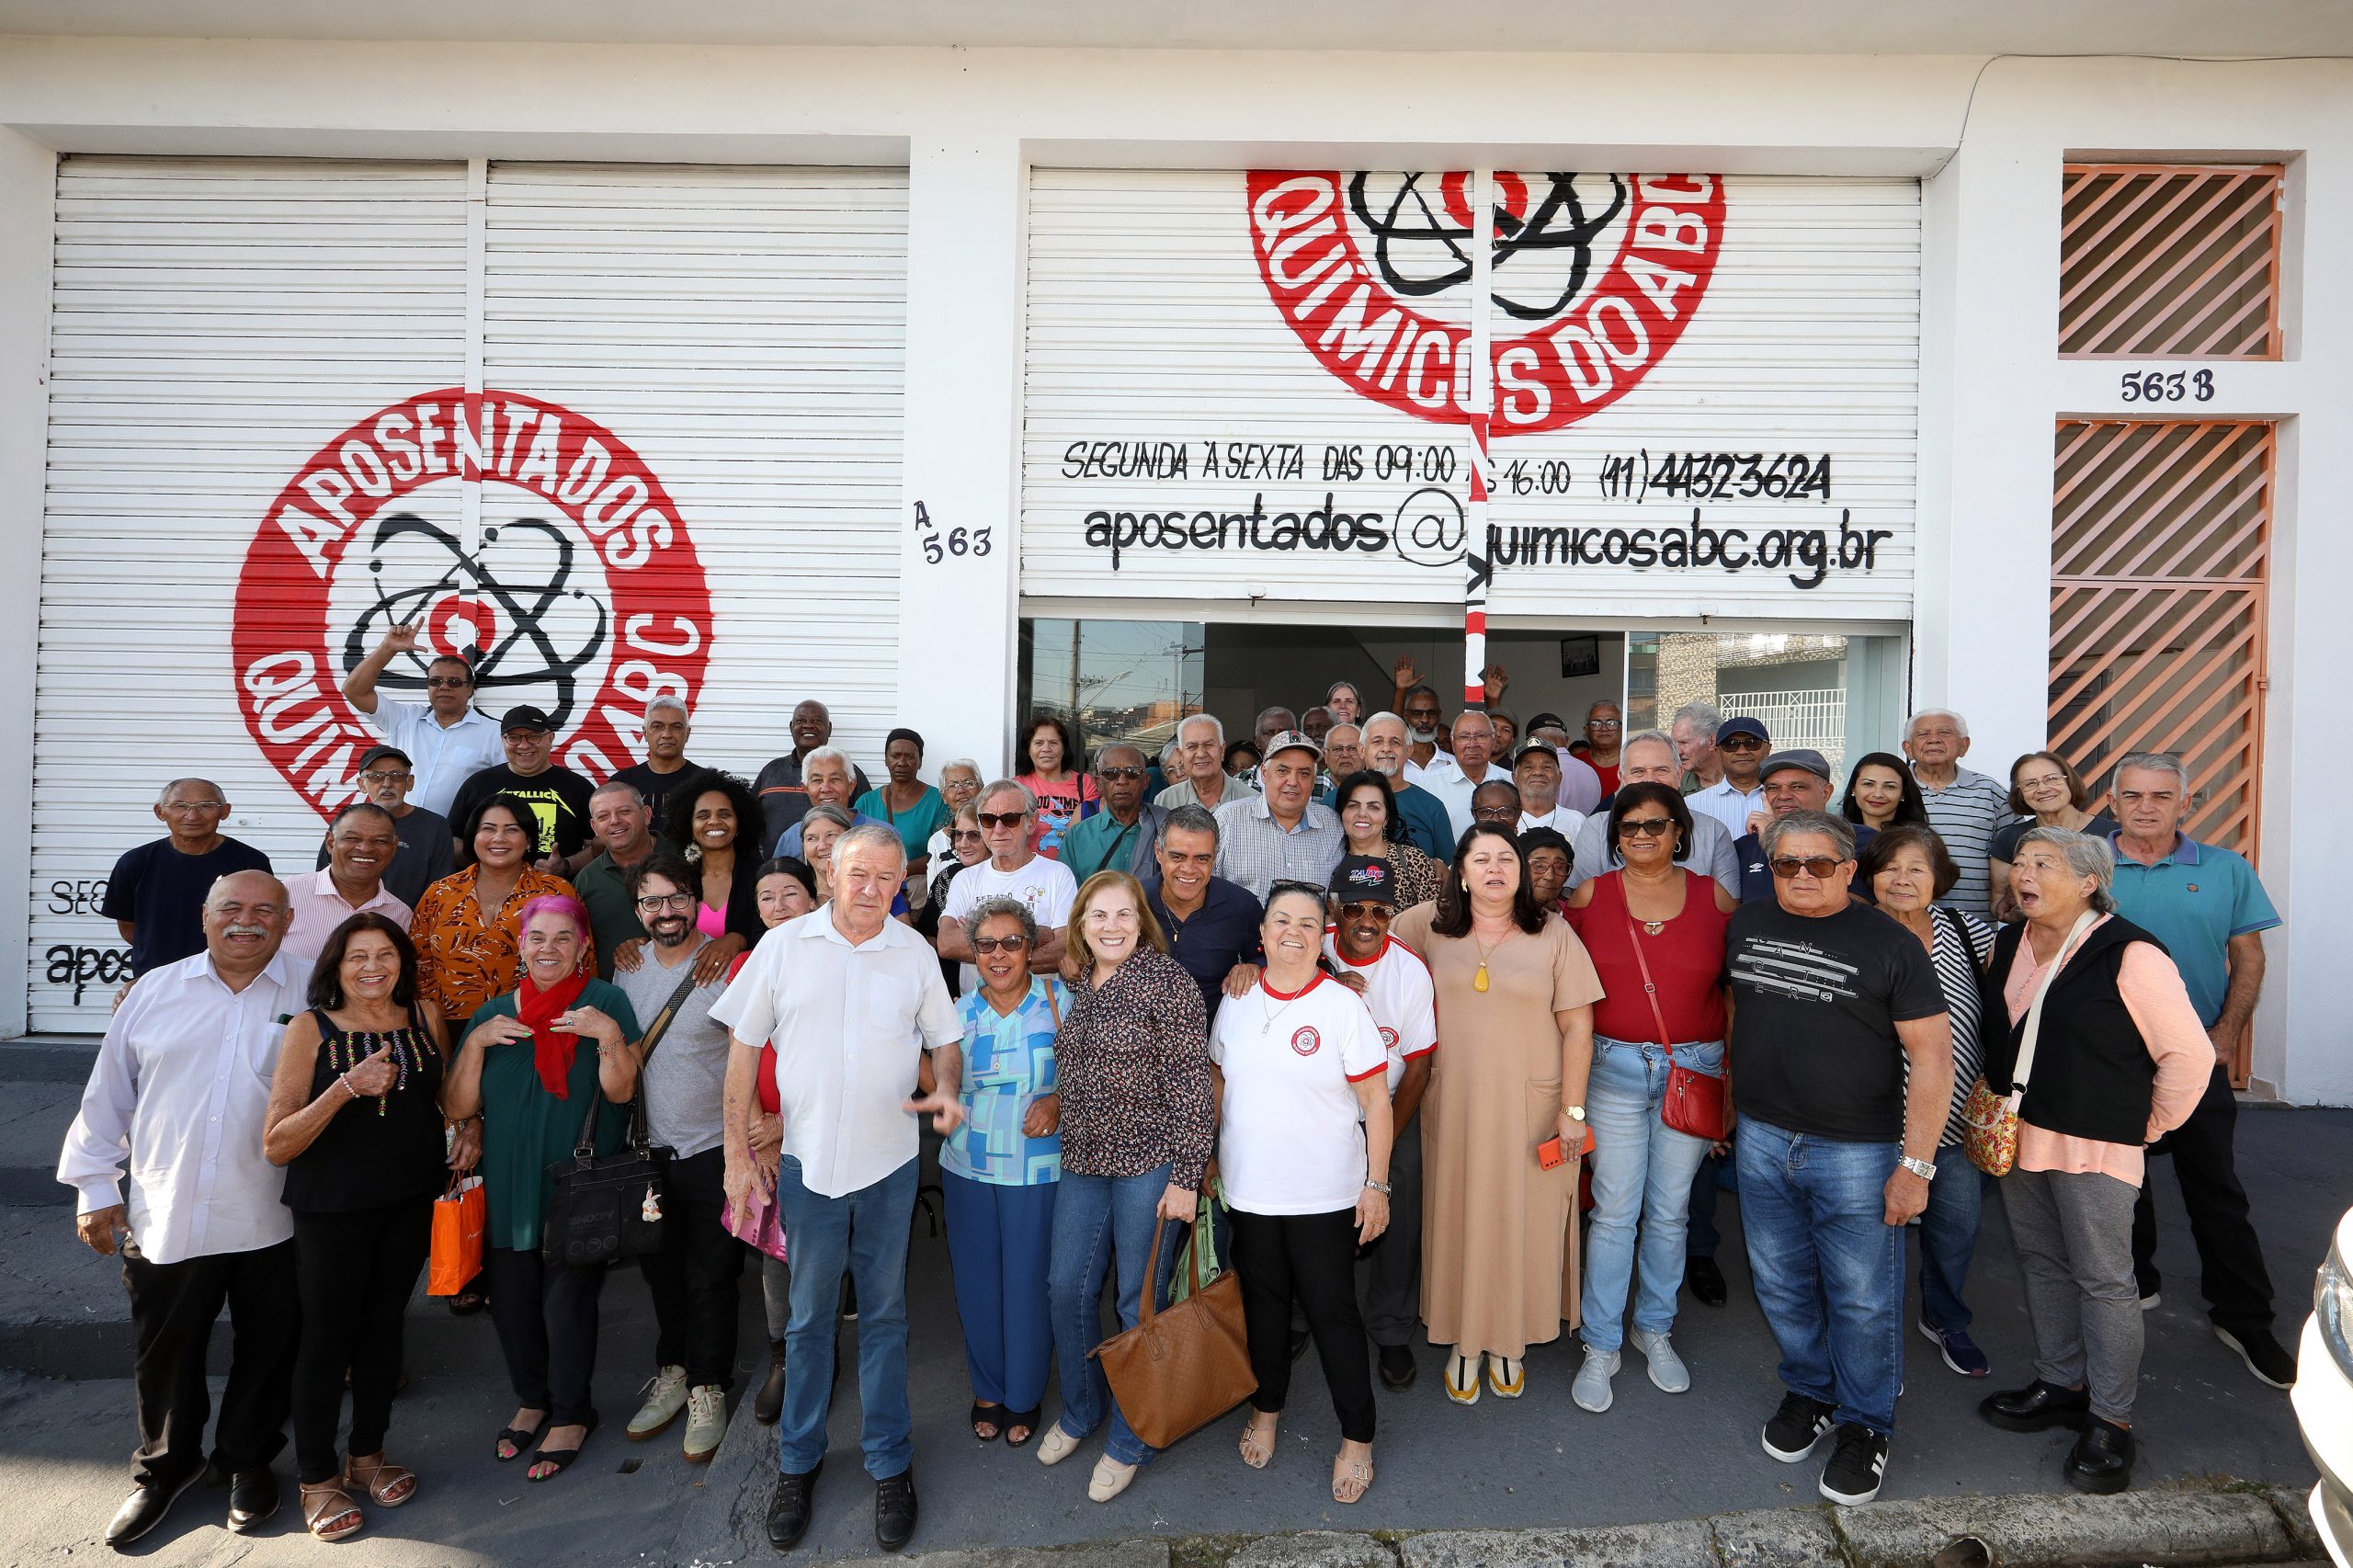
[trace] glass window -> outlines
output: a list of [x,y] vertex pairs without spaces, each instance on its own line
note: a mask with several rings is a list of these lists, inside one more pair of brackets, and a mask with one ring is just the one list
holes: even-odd
[[1017,703],[1019,717],[1042,710],[1074,719],[1089,758],[1097,745],[1114,739],[1147,746],[1154,761],[1182,718],[1202,710],[1204,688],[1204,628],[1199,622],[1094,619],[1026,619],[1021,623]]
[[1667,727],[1677,707],[1694,700],[1711,701],[1727,716],[1752,716],[1763,722],[1776,747],[1806,747],[1821,751],[1843,786],[1845,758],[1875,750],[1897,750],[1906,687],[1903,636],[1746,632],[1639,632],[1629,636],[1627,729]]

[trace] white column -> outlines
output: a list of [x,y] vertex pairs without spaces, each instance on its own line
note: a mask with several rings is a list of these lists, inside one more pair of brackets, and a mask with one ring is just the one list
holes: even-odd
[[972,756],[991,778],[1008,762],[1017,638],[1018,551],[1017,513],[1027,172],[1017,138],[992,135],[918,140],[910,148],[906,359],[901,533],[900,674],[895,720],[926,736],[929,771],[947,756]]
[[35,700],[48,394],[47,356],[56,165],[55,153],[16,133],[0,129],[0,547],[16,568],[0,578],[0,819],[20,826],[0,839],[0,1037],[20,1036],[26,1029],[29,928],[30,835],[21,827],[31,820]]

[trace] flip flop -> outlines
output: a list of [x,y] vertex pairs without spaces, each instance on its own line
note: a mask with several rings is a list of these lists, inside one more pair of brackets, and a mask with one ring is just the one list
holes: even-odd
[[[500,1462],[510,1462],[531,1450],[551,1423],[551,1416],[544,1415],[538,1426],[528,1429],[510,1426],[502,1428],[494,1439],[494,1457]],[[506,1447],[512,1447],[513,1452],[500,1451]]]

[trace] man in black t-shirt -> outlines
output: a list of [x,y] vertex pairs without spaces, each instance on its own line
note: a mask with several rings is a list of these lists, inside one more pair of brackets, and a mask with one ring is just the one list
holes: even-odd
[[1736,1155],[1745,1231],[1756,1295],[1781,1352],[1779,1374],[1789,1392],[1762,1435],[1767,1453],[1789,1464],[1803,1460],[1836,1422],[1835,1449],[1818,1484],[1822,1495],[1840,1505],[1868,1502],[1879,1493],[1901,1383],[1905,1223],[1927,1207],[1936,1144],[1950,1104],[1953,1054],[1942,993],[1926,948],[1905,929],[1849,894],[1856,869],[1851,824],[1819,811],[1799,811],[1770,820],[1760,835],[1775,896],[1736,911],[1727,931],[1727,971],[1735,1006],[1730,1058],[1739,1063],[1740,1122]]
[[221,878],[240,870],[271,871],[267,857],[261,850],[219,833],[220,824],[232,809],[218,786],[204,778],[176,778],[161,792],[153,812],[169,830],[165,837],[140,845],[117,859],[98,913],[115,921],[123,940],[131,946],[131,979],[205,949],[202,910],[211,885]]
[[[775,846],[805,814],[812,801],[801,770],[809,753],[832,744],[833,728],[829,711],[824,703],[810,698],[795,706],[788,722],[794,749],[767,763],[755,781],[754,790],[763,812],[762,846]],[[849,801],[862,798],[872,787],[861,769],[853,765]]]
[[[530,804],[538,819],[539,835],[534,860],[540,869],[568,879],[593,857],[597,847],[591,842],[590,806],[593,786],[583,777],[551,761],[552,723],[542,710],[529,705],[509,709],[500,722],[507,762],[474,772],[460,787],[452,804],[451,820],[454,832],[462,838],[475,814],[492,795],[510,793]],[[459,845],[460,859],[465,859],[465,846]]]
[[[391,866],[381,874],[383,889],[414,909],[426,886],[453,871],[453,828],[446,818],[411,803],[407,798],[415,778],[412,760],[400,748],[379,744],[360,756],[355,778],[367,801],[383,808],[393,817],[398,846]],[[314,869],[327,869],[331,860],[324,840],[315,857]]]
[[686,707],[678,699],[666,695],[654,698],[646,707],[642,728],[647,750],[647,761],[617,771],[608,782],[626,783],[636,788],[647,804],[654,823],[664,821],[664,800],[671,788],[702,769],[686,757],[684,750],[691,732]]

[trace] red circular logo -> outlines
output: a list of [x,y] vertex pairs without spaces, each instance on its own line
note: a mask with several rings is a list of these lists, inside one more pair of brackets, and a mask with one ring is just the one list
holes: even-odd
[[1291,1036],[1290,1048],[1301,1056],[1311,1056],[1320,1049],[1320,1034],[1313,1026],[1302,1026]]
[[[694,708],[708,661],[713,622],[702,568],[669,495],[637,454],[609,431],[580,415],[522,393],[438,389],[372,413],[324,444],[278,494],[248,550],[237,586],[233,650],[240,706],[254,738],[294,790],[324,816],[355,797],[354,761],[378,737],[340,695],[340,682],[395,624],[420,628],[415,653],[396,658],[377,687],[394,699],[422,700],[426,663],[438,654],[464,655],[476,666],[476,705],[494,715],[513,705],[539,706],[554,721],[557,759],[597,781],[644,756],[640,724],[646,702],[667,694]],[[468,489],[476,494],[473,541],[469,543]]]
[[1396,1030],[1386,1026],[1377,1026],[1385,1049],[1393,1051],[1397,1047],[1399,1036]]
[[[1629,392],[1677,342],[1708,289],[1720,250],[1725,212],[1722,181],[1711,175],[1499,174],[1491,263],[1495,435],[1555,430],[1588,416]],[[1363,395],[1418,417],[1443,423],[1465,423],[1470,395],[1469,325],[1426,313],[1449,294],[1458,301],[1472,281],[1473,220],[1466,175],[1253,171],[1247,176],[1249,229],[1262,280],[1290,329],[1324,367]]]

